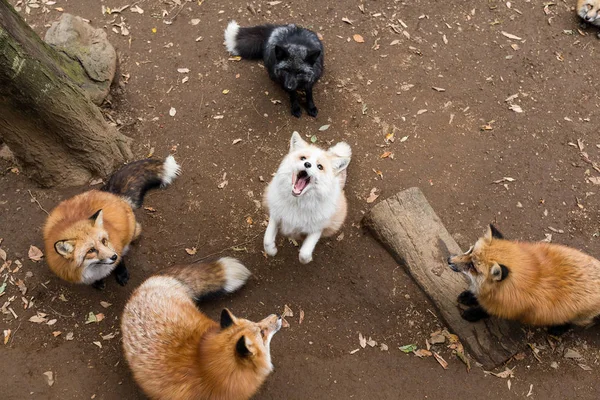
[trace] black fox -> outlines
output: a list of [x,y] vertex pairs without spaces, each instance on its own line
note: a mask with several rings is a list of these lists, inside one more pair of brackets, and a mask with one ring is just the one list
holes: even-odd
[[281,85],[290,95],[292,116],[299,117],[302,113],[297,94],[298,89],[306,92],[307,111],[310,116],[317,117],[318,110],[314,103],[312,88],[323,73],[324,63],[324,50],[321,42],[315,33],[307,29],[292,24],[286,25],[275,25],[269,24],[252,27],[241,28],[235,21],[231,21],[225,31],[225,44],[229,52],[247,59],[262,59],[271,79]]

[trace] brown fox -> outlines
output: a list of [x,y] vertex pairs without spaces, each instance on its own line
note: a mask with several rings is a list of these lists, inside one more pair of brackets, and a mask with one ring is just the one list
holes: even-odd
[[122,285],[126,284],[129,278],[129,273],[122,259],[128,249],[130,243],[140,235],[141,227],[136,221],[132,208],[139,208],[142,204],[146,191],[155,187],[169,185],[180,172],[180,167],[171,155],[163,161],[151,159],[141,160],[127,164],[115,173],[101,190],[91,190],[61,202],[50,214],[44,226],[44,238],[46,253],[46,260],[51,270],[61,278],[68,282],[90,284],[99,289],[104,287],[104,278],[114,271],[117,282]]
[[470,306],[462,315],[464,319],[473,322],[491,315],[501,318],[515,320],[527,324],[539,326],[550,326],[549,333],[560,334],[566,330],[573,324],[584,326],[591,324],[594,317],[600,315],[600,261],[580,251],[560,245],[545,243],[532,243],[505,240],[501,233],[491,224],[485,233],[466,254],[449,257],[448,264],[453,271],[465,273],[471,280],[470,289],[463,292],[458,298],[459,303]]
[[600,0],[578,0],[577,5],[577,15],[581,18],[587,23],[600,27]]
[[222,291],[230,293],[241,287],[251,274],[238,260],[226,257],[211,263],[176,266],[168,269],[160,275],[151,277],[135,290],[125,307],[121,321],[124,352],[136,382],[151,399],[201,400],[238,400],[249,399],[258,389],[273,369],[270,352],[271,337],[280,329],[282,322],[280,315],[271,315],[257,323],[235,317],[227,308],[221,312],[220,324],[210,319],[197,308],[196,302],[203,296]]

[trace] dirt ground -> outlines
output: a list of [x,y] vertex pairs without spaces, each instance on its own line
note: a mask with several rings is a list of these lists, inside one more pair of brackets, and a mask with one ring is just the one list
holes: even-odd
[[[374,187],[382,199],[408,187],[419,186],[458,243],[466,249],[492,220],[509,239],[541,240],[550,234],[553,242],[570,245],[599,257],[598,191],[600,154],[599,41],[593,28],[580,30],[571,1],[559,0],[545,8],[541,1],[445,1],[339,0],[335,2],[204,0],[177,5],[171,1],[137,1],[144,14],[125,9],[119,14],[102,14],[101,5],[114,9],[131,3],[112,0],[58,0],[53,4],[20,12],[41,35],[63,9],[106,29],[121,58],[121,86],[104,111],[132,139],[135,158],[173,153],[184,169],[180,178],[168,190],[152,192],[138,215],[145,233],[127,256],[132,279],[124,289],[110,278],[104,291],[63,283],[51,274],[44,262],[33,263],[27,256],[30,244],[42,248],[41,228],[48,209],[86,187],[40,191],[7,159],[0,160],[0,247],[11,261],[20,260],[24,266],[14,273],[15,264],[1,273],[0,284],[9,277],[0,305],[8,301],[15,314],[0,314],[0,330],[12,330],[7,344],[0,344],[0,391],[2,399],[144,399],[132,378],[120,348],[119,317],[130,292],[151,274],[171,264],[218,254],[237,256],[254,272],[252,279],[238,293],[206,303],[202,309],[214,319],[225,305],[238,315],[257,319],[288,306],[296,313],[271,343],[275,369],[256,399],[445,399],[468,398],[597,399],[600,395],[600,326],[571,332],[554,342],[541,330],[528,329],[531,348],[524,342],[522,357],[507,364],[515,371],[510,381],[487,374],[477,365],[469,372],[444,344],[434,347],[449,364],[446,371],[435,360],[402,353],[398,347],[413,343],[423,348],[430,333],[444,327],[431,303],[403,270],[360,225],[363,215],[372,205],[365,201]],[[354,148],[347,186],[349,214],[340,237],[320,241],[312,264],[300,265],[294,245],[281,238],[279,255],[266,260],[261,251],[266,214],[256,203],[285,152],[294,129],[324,145],[345,139]],[[221,33],[231,18],[244,25],[268,22],[295,22],[321,33],[326,50],[326,73],[314,91],[319,117],[292,118],[285,93],[273,84],[259,63],[228,60]],[[45,312],[54,325],[28,322],[36,312]],[[379,343],[374,347],[359,347],[359,332]],[[86,324],[89,312],[106,316],[101,322]],[[577,350],[583,359],[564,359],[565,349]],[[20,279],[28,289],[24,297],[12,282]],[[55,383],[50,388],[43,373],[52,371]],[[392,130],[396,141],[387,145],[384,139]],[[364,37],[364,44],[351,39],[356,33]],[[188,255],[184,249],[197,248],[196,255]],[[121,34],[121,17],[129,33]],[[34,306],[24,310],[23,297]],[[388,150],[394,157],[380,158]],[[509,39],[503,32],[522,38]]]

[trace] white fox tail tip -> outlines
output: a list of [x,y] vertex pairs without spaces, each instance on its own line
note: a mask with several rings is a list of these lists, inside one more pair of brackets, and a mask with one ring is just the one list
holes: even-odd
[[222,267],[225,275],[225,283],[223,288],[225,291],[230,293],[235,291],[245,284],[247,280],[250,276],[251,272],[235,258],[225,257],[218,260]]
[[237,43],[237,37],[239,30],[240,26],[238,25],[236,21],[232,20],[229,23],[224,33],[225,43],[227,49],[232,55],[237,55],[236,49]]
[[351,157],[352,153],[351,148],[346,142],[339,142],[330,148],[329,151],[334,154],[340,157]]
[[167,186],[172,183],[175,178],[181,173],[181,168],[172,155],[169,155],[165,160],[163,164],[163,172],[161,176],[161,186],[163,187]]

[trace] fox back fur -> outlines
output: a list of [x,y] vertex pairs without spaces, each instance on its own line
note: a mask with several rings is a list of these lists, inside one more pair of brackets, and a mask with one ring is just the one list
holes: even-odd
[[341,228],[347,213],[347,204],[344,192],[346,173],[351,157],[351,148],[347,143],[341,142],[327,150],[309,144],[301,138],[298,132],[294,132],[291,139],[289,152],[280,165],[265,194],[265,204],[269,211],[270,219],[264,238],[264,247],[267,254],[273,256],[277,253],[275,242],[277,232],[281,231],[283,235],[295,238],[306,237],[300,251],[299,259],[303,264],[311,261],[314,248],[321,236],[331,236]]
[[299,118],[301,114],[301,108],[299,103],[297,91],[304,90],[306,94],[307,108],[308,114],[314,117],[318,115],[318,110],[314,103],[312,88],[322,75],[324,67],[324,48],[317,35],[311,31],[293,24],[285,25],[275,25],[271,24],[241,28],[235,21],[231,21],[225,31],[225,45],[230,53],[248,59],[262,59],[271,79],[280,84],[290,97],[292,114]]
[[580,251],[561,245],[545,243],[533,243],[505,240],[494,227],[490,226],[486,232],[467,253],[450,257],[448,263],[453,270],[465,273],[471,280],[470,292],[478,303],[472,305],[481,307],[485,312],[501,318],[515,320],[531,325],[546,326],[558,326],[568,324],[587,325],[591,323],[593,318],[600,315],[600,261]]
[[99,287],[103,286],[103,279],[114,270],[118,282],[123,285],[127,283],[129,275],[122,259],[130,243],[140,235],[141,227],[136,221],[132,208],[141,206],[146,191],[154,187],[168,185],[179,173],[179,167],[171,155],[165,160],[141,160],[126,165],[116,172],[101,190],[91,190],[75,196],[60,203],[50,214],[44,226],[44,237],[46,260],[51,270],[62,279],[75,283],[94,284]]
[[218,291],[233,292],[245,283],[251,272],[233,258],[222,258],[213,263],[178,266],[168,269],[160,275],[149,278],[136,289],[125,307],[121,321],[124,352],[135,379],[144,392],[152,399],[201,400],[241,400],[250,398],[258,389],[273,369],[270,352],[271,337],[281,328],[281,317],[272,315],[257,323],[234,317],[228,309],[222,310],[220,323],[211,320],[197,308],[196,301],[201,297]]

